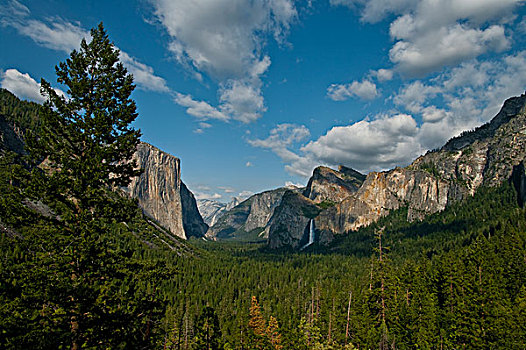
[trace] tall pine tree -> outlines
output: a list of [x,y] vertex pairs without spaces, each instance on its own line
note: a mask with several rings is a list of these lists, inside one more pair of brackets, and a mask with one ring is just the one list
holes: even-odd
[[67,96],[59,95],[46,80],[42,80],[42,93],[47,98],[41,116],[41,133],[30,139],[30,150],[34,158],[41,162],[40,167],[44,171],[33,170],[34,192],[56,212],[58,220],[55,229],[40,236],[45,252],[38,257],[36,271],[47,280],[38,289],[38,296],[43,306],[42,316],[48,323],[64,329],[59,340],[49,346],[76,349],[86,347],[125,347],[138,348],[151,345],[154,322],[160,311],[155,300],[155,287],[146,292],[147,282],[140,280],[141,271],[146,271],[137,262],[130,259],[130,252],[119,251],[113,243],[112,234],[119,231],[119,223],[129,221],[135,214],[137,206],[111,189],[128,184],[131,177],[139,174],[131,158],[139,141],[140,132],[129,125],[137,118],[135,103],[130,97],[134,89],[133,78],[119,61],[119,52],[110,41],[102,24],[91,30],[92,41],[82,40],[79,51],[74,50],[68,59],[56,67],[57,81],[67,87]]

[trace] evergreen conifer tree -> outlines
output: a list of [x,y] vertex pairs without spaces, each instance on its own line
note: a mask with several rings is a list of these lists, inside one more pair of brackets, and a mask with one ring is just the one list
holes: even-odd
[[129,258],[130,253],[115,248],[112,233],[120,230],[117,223],[130,220],[136,213],[136,204],[110,189],[128,184],[131,177],[139,174],[131,158],[139,141],[140,132],[129,126],[137,117],[135,102],[129,97],[134,89],[133,78],[119,61],[119,52],[110,41],[102,24],[91,30],[92,41],[82,40],[79,51],[74,50],[68,59],[56,67],[57,81],[67,87],[67,97],[58,94],[47,81],[41,80],[42,92],[47,98],[41,113],[41,133],[30,138],[30,151],[34,159],[42,163],[33,172],[33,195],[52,206],[58,218],[55,229],[40,233],[35,239],[42,250],[35,261],[34,274],[40,276],[41,282],[32,286],[43,307],[41,324],[48,324],[55,329],[61,329],[60,336],[51,340],[50,347],[69,347],[76,350],[85,347],[143,347],[152,342],[154,319],[161,312],[155,300],[155,288],[140,280],[142,273],[148,275],[147,268],[143,269]]
[[194,339],[194,348],[201,350],[216,350],[220,349],[221,337],[221,331],[219,325],[219,321],[214,309],[209,306],[205,306],[197,322],[196,327],[196,333]]

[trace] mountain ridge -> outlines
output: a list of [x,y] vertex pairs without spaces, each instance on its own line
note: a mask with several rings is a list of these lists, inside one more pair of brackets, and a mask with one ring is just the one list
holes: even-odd
[[[526,94],[505,101],[499,113],[489,122],[474,130],[465,132],[449,141],[438,150],[430,151],[416,159],[408,166],[403,168],[399,167],[386,171],[369,173],[361,185],[356,191],[330,205],[315,218],[316,236],[320,242],[329,242],[337,235],[344,234],[370,224],[394,210],[404,207],[408,207],[407,216],[408,221],[420,220],[430,214],[443,210],[446,206],[472,195],[482,185],[495,186],[511,178],[515,168],[526,158]],[[290,227],[289,237],[284,237],[282,230],[271,230],[268,243],[270,247],[280,247],[272,233],[279,231],[281,239],[287,242],[301,240],[308,224],[302,221],[297,227]],[[338,183],[335,177],[333,181],[325,184],[322,190],[338,199],[338,194],[334,193]],[[318,176],[316,169],[308,183]],[[273,219],[275,225],[280,224]],[[291,207],[289,211],[294,212]]]

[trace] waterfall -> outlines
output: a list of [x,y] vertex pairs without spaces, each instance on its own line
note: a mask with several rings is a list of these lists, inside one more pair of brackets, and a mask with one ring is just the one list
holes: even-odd
[[309,226],[309,241],[299,250],[302,250],[314,243],[315,235],[314,220],[312,219],[310,219]]

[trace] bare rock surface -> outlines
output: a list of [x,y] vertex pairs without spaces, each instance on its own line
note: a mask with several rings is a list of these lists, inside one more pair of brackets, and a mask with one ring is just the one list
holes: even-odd
[[140,176],[133,179],[126,190],[131,197],[138,199],[139,205],[145,213],[171,232],[180,238],[187,239],[191,236],[202,237],[208,228],[200,214],[194,197],[181,180],[181,174],[180,159],[168,154],[149,144],[143,142],[139,144],[133,158],[144,171]]

